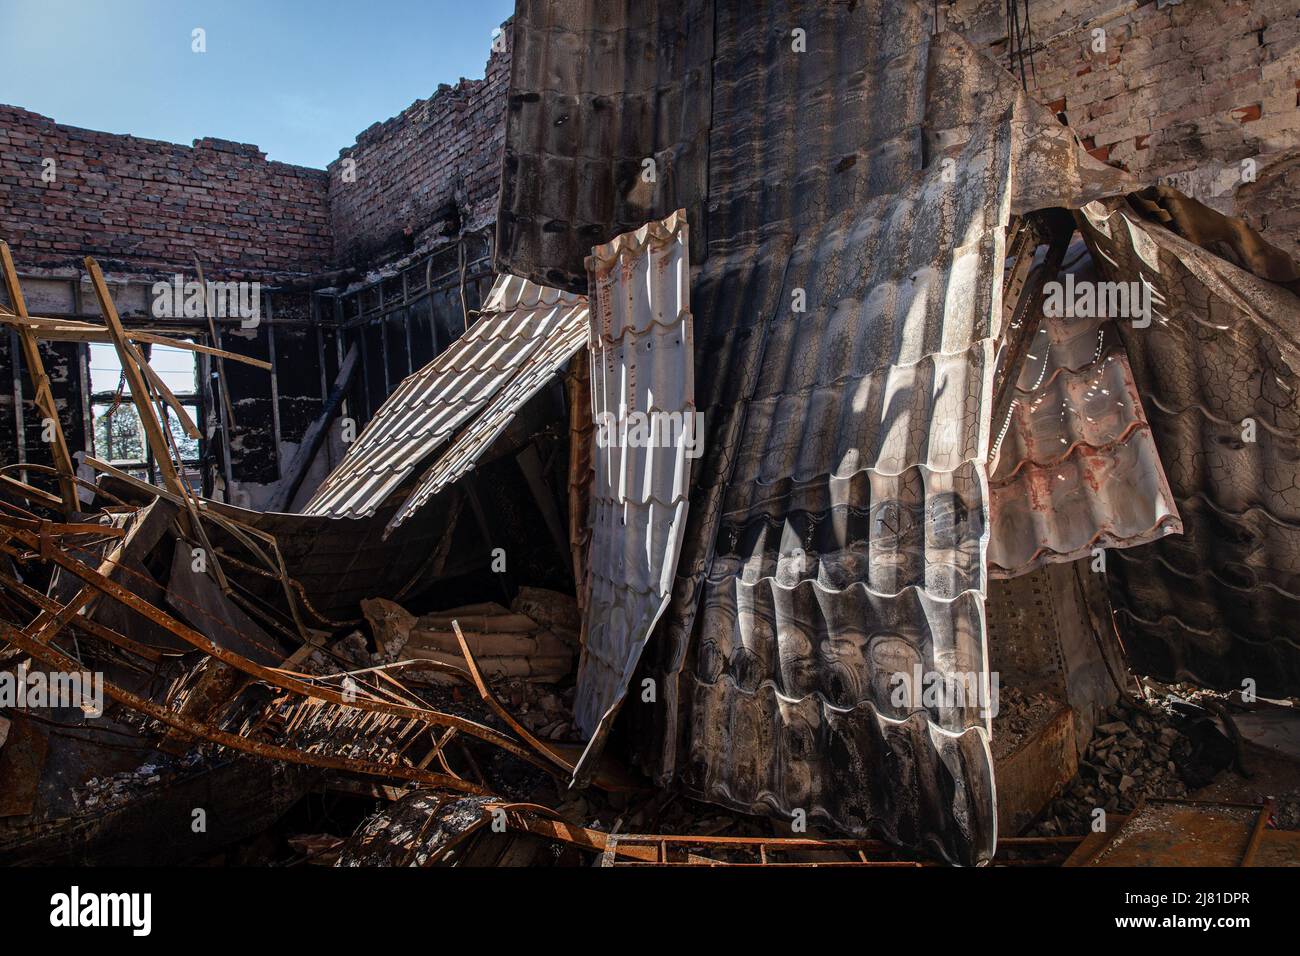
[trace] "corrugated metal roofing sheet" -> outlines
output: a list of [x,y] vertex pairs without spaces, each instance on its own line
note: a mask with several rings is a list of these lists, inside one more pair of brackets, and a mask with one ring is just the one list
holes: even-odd
[[[595,302],[591,318],[591,380],[593,419],[597,424],[597,440],[592,450],[591,539],[586,569],[583,640],[575,701],[575,724],[592,738],[587,753],[595,755],[621,702],[645,644],[669,599],[685,524],[692,449],[695,441],[694,356],[689,291],[689,235],[684,209],[596,248],[587,262]],[[637,415],[664,415],[650,432],[637,433]]]
[[[634,745],[659,779],[678,778],[699,797],[748,810],[807,815],[809,820],[859,834],[877,827],[898,841],[931,847],[951,860],[974,863],[991,855],[995,830],[987,719],[965,707],[896,711],[881,679],[914,662],[943,676],[985,672],[982,614],[992,351],[999,324],[1003,233],[1010,212],[1081,202],[1124,189],[1125,177],[1079,156],[1068,131],[1026,98],[1012,78],[952,34],[930,37],[930,9],[898,0],[718,6],[713,17],[712,110],[709,129],[707,255],[690,292],[697,323],[697,400],[709,429],[704,458],[692,469],[691,506],[673,599],[642,667],[659,688],[655,706],[629,707]],[[623,129],[636,156],[657,134],[646,124]],[[517,156],[536,148],[507,130],[508,146]],[[584,217],[546,205],[537,212],[568,222]],[[524,92],[546,84],[521,67]],[[795,27],[805,31],[807,53],[791,48]],[[511,238],[503,231],[500,253],[509,262]],[[542,109],[537,128],[561,118]]]
[[1145,281],[1152,287],[1155,314],[1150,328],[1120,327],[1168,479],[1185,526],[1185,534],[1113,555],[1108,576],[1125,644],[1137,669],[1167,679],[1188,679],[1226,689],[1240,687],[1243,677],[1254,679],[1259,693],[1278,697],[1300,693],[1300,492],[1300,300],[1291,292],[1238,267],[1136,213],[1126,202],[1087,205],[1080,216],[1081,228],[1104,275],[1114,281]]
[[712,3],[695,0],[519,0],[515,11],[505,150],[498,222],[497,269],[579,293],[587,290],[584,262],[592,247],[686,207],[699,242],[703,239],[713,27]]
[[574,355],[588,344],[588,319],[586,306],[565,309],[559,320],[506,385],[499,390],[451,442],[421,477],[416,487],[389,524],[389,532],[407,520],[433,497],[472,469],[476,460],[500,437],[526,403],[559,373]]
[[[455,463],[434,474],[417,491],[418,502],[398,512],[392,523],[399,523],[428,498],[447,476],[465,468],[467,448],[477,455],[508,421],[508,416],[535,388],[530,389],[540,376],[550,377],[557,367],[557,351],[572,344],[586,320],[586,299],[509,275],[497,278],[477,321],[461,337],[425,367],[407,378],[383,405],[303,510],[303,514],[338,517],[359,517],[370,515],[459,430],[478,419],[471,436],[454,444]],[[509,386],[517,386],[506,392],[506,401],[495,401]]]
[[[1004,229],[1018,183],[1029,167],[1034,113],[1011,84],[949,36],[927,41],[926,12],[905,5],[867,4],[865,9],[802,9],[790,21],[807,26],[811,56],[753,57],[749,51],[786,42],[786,18],[742,15],[719,25],[715,104],[723,104],[728,62],[747,80],[735,83],[731,135],[720,133],[718,108],[711,141],[735,152],[711,162],[711,173],[737,164],[732,213],[753,238],[785,221],[797,230],[736,448],[692,644],[679,654],[682,662],[682,777],[695,793],[736,807],[795,812],[854,833],[878,827],[897,841],[927,845],[953,861],[975,862],[992,854],[995,832],[988,718],[976,707],[897,708],[891,695],[893,675],[920,672],[954,680],[987,677],[983,611],[984,551],[988,536],[984,466],[989,446],[993,342],[998,333]],[[923,114],[933,135],[928,161],[909,134]],[[721,200],[711,202],[710,238],[722,240]],[[869,139],[871,125],[899,123],[895,136]],[[807,295],[807,314],[790,311],[796,288]],[[749,100],[754,87],[775,95],[759,109]],[[865,180],[836,177],[862,166]]]
[[[1116,324],[1110,319],[1044,316],[1014,383],[1015,400],[995,444],[995,461],[990,479],[991,536],[988,568],[994,577],[1014,577],[1051,562],[1068,562],[1089,554],[1095,547],[1128,549],[1183,530]],[[1066,271],[1080,284],[1095,282],[1097,275],[1085,250]]]

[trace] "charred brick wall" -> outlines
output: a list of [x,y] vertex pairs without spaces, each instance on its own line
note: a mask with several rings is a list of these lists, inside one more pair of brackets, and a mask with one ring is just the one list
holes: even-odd
[[191,270],[195,252],[211,275],[249,274],[253,278],[280,273],[311,273],[327,268],[333,249],[326,172],[267,160],[257,147],[215,139],[198,139],[192,147],[61,125],[46,117],[13,106],[0,106],[0,235],[10,241],[20,268],[74,266],[87,253],[101,259],[103,267],[143,273]]
[[504,139],[503,125],[510,73],[509,29],[506,25],[488,60],[484,78],[441,86],[429,99],[419,100],[398,115],[368,128],[328,167],[330,204],[335,238],[335,256],[339,266],[366,265],[436,245],[442,238],[454,238],[462,228],[476,229],[494,222]]
[[[49,467],[55,466],[53,447],[46,439],[42,412],[35,400],[35,388],[25,364],[21,359],[16,336],[7,331],[0,331],[0,464],[8,465],[23,462]],[[58,342],[41,342],[38,346],[57,409],[60,426],[70,450],[85,448],[87,439],[83,414],[83,395],[81,371],[81,353],[76,343]],[[57,481],[46,473],[34,471],[27,475],[32,484],[57,493]],[[23,427],[20,441],[15,412],[15,358],[18,375],[17,387],[21,390]]]
[[[1166,181],[1223,212],[1243,217],[1275,244],[1300,256],[1300,9],[1293,0],[1138,0],[1040,0],[1029,5],[1033,64],[1025,63],[1030,92],[1057,112],[1063,112],[1094,156],[1126,169],[1145,182]],[[946,9],[946,25],[1008,64],[1005,0],[957,0]]]

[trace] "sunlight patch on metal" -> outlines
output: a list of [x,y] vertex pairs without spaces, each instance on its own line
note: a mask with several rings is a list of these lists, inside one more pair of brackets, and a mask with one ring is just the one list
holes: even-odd
[[[384,404],[349,449],[345,457],[303,509],[304,514],[337,517],[363,517],[374,513],[416,470],[468,425],[469,436],[461,435],[452,449],[458,465],[428,475],[415,494],[415,501],[398,513],[389,529],[402,522],[452,476],[460,474],[509,421],[508,414],[537,389],[510,390],[511,402],[494,404],[493,400],[525,374],[531,385],[540,375],[549,378],[557,368],[556,350],[572,343],[586,316],[586,298],[549,288],[512,276],[498,276],[477,321],[461,337],[424,368],[407,378]],[[466,462],[466,448],[475,449]]]
[[653,222],[594,249],[587,263],[595,299],[591,320],[591,396],[596,433],[590,526],[592,533],[586,570],[582,653],[575,702],[575,722],[591,739],[574,776],[581,779],[598,754],[627,689],[643,649],[670,596],[685,523],[692,457],[703,437],[695,418],[693,334],[689,300],[689,237],[684,209],[660,221]]
[[[991,539],[989,549],[989,572],[991,577],[1015,577],[1050,563],[1066,563],[1091,554],[1095,548],[1131,548],[1183,531],[1130,363],[1114,319],[1044,315],[1013,384],[1013,403],[995,438],[995,457],[990,478]],[[1068,271],[1081,286],[1098,278],[1085,251]]]

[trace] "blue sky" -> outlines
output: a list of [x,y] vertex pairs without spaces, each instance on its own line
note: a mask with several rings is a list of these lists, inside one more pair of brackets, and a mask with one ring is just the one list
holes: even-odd
[[[0,0],[0,102],[23,107],[65,124],[187,144],[205,135],[259,145],[270,159],[323,168],[365,128],[432,94],[440,83],[482,77],[494,29],[514,11],[511,0],[113,0]],[[206,53],[192,53],[192,30],[206,31]]]

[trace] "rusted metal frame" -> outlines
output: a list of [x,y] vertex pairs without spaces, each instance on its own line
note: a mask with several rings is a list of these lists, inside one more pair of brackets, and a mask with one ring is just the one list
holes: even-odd
[[928,864],[911,861],[873,861],[851,860],[808,862],[736,862],[716,860],[711,858],[692,856],[685,861],[655,862],[630,861],[602,864],[623,867],[686,867],[767,868],[779,869],[814,868],[819,869],[842,868],[923,868]]
[[[203,526],[198,499],[182,478],[180,485],[185,508],[190,518],[190,529],[210,558],[216,581],[223,593],[229,595],[233,592],[225,574],[216,551],[212,545]],[[174,454],[177,465],[183,473],[184,467],[183,457],[170,430],[165,409],[160,407],[161,416],[165,426],[162,431],[168,446],[168,454]]]
[[[216,744],[263,758],[389,779],[396,778],[477,795],[489,793],[480,786],[458,778],[402,766],[376,764],[372,762],[305,752],[259,741],[249,740],[173,712],[105,680],[104,691],[118,703],[191,736],[205,739]],[[0,636],[53,669],[74,670],[78,668],[77,662],[51,647],[33,639],[18,629],[0,621]]]
[[[307,682],[316,681],[326,682],[371,675],[380,678],[385,678],[401,690],[406,690],[401,685],[384,674],[384,669],[395,665],[379,665],[371,667],[337,672],[326,675],[316,675],[293,671],[283,667],[275,668],[277,672],[290,677],[301,679]],[[375,684],[364,685],[369,692],[377,697],[381,696],[398,703],[410,706],[419,706],[414,697],[408,694],[399,694]]]
[[[193,439],[201,439],[202,434],[181,401],[170,389],[135,345],[127,341],[127,347],[149,384],[157,394],[161,420],[167,422],[166,410],[169,409],[177,415],[178,420],[187,436]],[[163,430],[165,434],[170,434],[170,427]]]
[[[300,638],[307,632],[298,611],[294,588],[303,602],[307,603],[300,585],[288,577],[286,567],[274,536],[222,515],[211,509],[205,508],[200,500],[202,516],[218,525],[263,561],[281,581],[294,620],[301,633]],[[92,456],[86,456],[84,460],[95,470],[112,476],[142,493],[154,495],[179,506],[184,504],[182,498],[168,491],[142,481]],[[275,557],[274,561],[252,542],[251,538],[257,538],[269,545]],[[345,625],[353,622],[333,622],[311,609],[317,620],[332,626],[336,624]]]
[[620,834],[623,843],[657,844],[661,843],[706,846],[734,847],[757,846],[761,845],[783,850],[796,849],[831,849],[858,852],[889,852],[897,848],[878,840],[847,838],[833,838],[829,839],[706,835],[672,834]]
[[[13,530],[10,536],[26,542],[30,548],[38,552],[43,560],[72,561],[62,549],[54,550],[48,537],[17,530]],[[83,585],[66,605],[74,613],[83,610],[88,617],[102,595],[92,587]],[[99,572],[103,577],[113,572],[132,539],[132,534],[128,533],[125,537],[119,540],[100,562]],[[53,616],[53,612],[41,612],[29,626],[39,629]]]
[[[78,501],[73,478],[75,470],[65,438],[49,379],[42,361],[37,340],[29,329],[21,328],[18,333],[25,362],[34,387],[36,405],[52,425],[51,455],[59,472],[59,486],[65,514],[70,515],[78,511]],[[27,309],[8,243],[0,239],[0,258],[10,302],[16,316],[21,319],[27,316]],[[13,359],[17,369],[17,355]]]
[[[1003,341],[996,368],[992,415],[995,438],[1010,414],[1015,379],[1041,322],[1046,283],[1060,272],[1074,229],[1073,220],[1065,213],[1055,209],[1032,213],[1021,221],[1012,238],[1016,248],[1010,250],[1015,262],[1004,286],[1004,312],[1010,304],[1011,318],[1003,324]],[[1033,265],[1038,246],[1044,243],[1049,246],[1044,262],[1037,266]]]
[[[469,683],[471,678],[464,670],[441,662],[411,660],[335,674],[324,678],[279,669],[282,673],[309,680],[334,679],[346,676],[358,676],[371,675],[396,689],[387,689],[376,684],[362,684],[370,693],[377,696],[381,695],[397,703],[418,706],[419,701],[407,688],[386,672],[390,669],[407,666],[418,666],[452,673]],[[451,727],[419,766],[426,766],[435,755],[449,773],[453,772],[443,755],[446,745],[455,738],[458,727]],[[527,751],[520,748],[511,753],[543,771],[555,775],[554,768]],[[420,735],[418,733],[407,745],[413,744]],[[407,748],[403,747],[399,754],[404,753]]]
[[[168,657],[179,657],[184,655],[140,643],[84,615],[73,615],[68,622],[89,635],[102,639],[124,651],[137,655],[154,664],[160,664]],[[0,584],[40,610],[57,616],[62,608],[55,600],[23,583],[0,570]]]
[[589,851],[603,854],[608,852],[613,841],[615,854],[620,854],[652,863],[658,858],[658,849],[641,846],[618,846],[619,836],[572,824],[562,819],[553,809],[533,804],[502,803],[485,805],[485,812],[500,809],[505,812],[507,821],[515,828],[535,836],[558,841]]
[[[172,408],[186,433],[191,438],[201,437],[198,429],[179,399],[152,368],[127,335],[128,345],[146,379],[158,391],[164,402]],[[42,327],[32,327],[35,320],[31,317],[21,318],[0,314],[0,322],[10,324],[24,332],[35,332],[35,337],[55,341],[68,341],[83,342],[91,339],[110,343],[114,341],[111,332],[92,327],[95,336],[54,334]],[[89,386],[83,382],[83,395]],[[177,344],[168,340],[167,345]],[[163,338],[155,335],[154,340]]]
[[142,374],[134,361],[134,349],[127,340],[119,318],[99,265],[87,255],[85,263],[120,360],[123,371],[130,383],[132,400],[136,407],[146,434],[147,443],[154,451],[154,457],[168,489],[179,497],[183,494],[180,489],[180,481],[173,467],[159,425],[149,401],[149,392]]
[[[532,759],[528,751],[498,732],[467,719],[437,711],[400,705],[378,700],[345,700],[342,695],[329,688],[313,686],[247,659],[222,647],[200,633],[178,621],[108,577],[57,551],[51,551],[47,557],[84,581],[90,587],[81,589],[83,593],[92,588],[116,600],[210,656],[269,685],[306,697],[317,698],[337,705],[417,719],[433,725],[458,727],[463,733],[482,739],[526,760]],[[35,535],[17,529],[13,534],[25,543],[35,544]]]
[[[893,848],[876,840],[844,839],[766,838],[648,834],[617,834],[617,850],[636,859],[638,863],[677,866],[709,865],[714,866],[767,866],[808,868],[831,867],[916,867],[924,864],[912,861],[876,860],[868,858],[866,851],[887,852]],[[693,846],[727,848],[757,851],[759,858],[757,863],[729,862],[687,852],[685,861],[672,859],[672,849],[679,847],[685,849]],[[770,852],[776,851],[801,850],[836,851],[853,855],[857,859],[798,862],[771,859]],[[605,865],[628,865],[611,858]]]
[[1253,829],[1239,865],[1243,867],[1251,866],[1263,838],[1264,832],[1272,815],[1274,804],[1273,798],[1269,796],[1259,810],[1259,814]]
[[[430,737],[433,742],[433,746],[419,761],[415,762],[418,767],[425,768],[437,756],[445,766],[445,759],[441,758],[441,753],[446,743],[453,739],[456,733],[455,728],[449,728],[439,737],[430,732]],[[407,749],[423,736],[422,732],[416,735],[415,739],[408,744]]]
[[[77,343],[78,381],[84,438],[83,450],[93,450],[95,443],[93,408],[91,396],[93,387],[90,369],[90,349],[87,343]],[[70,282],[74,306],[79,312],[83,307],[83,301],[80,275]]]
[[524,741],[566,773],[572,773],[574,766],[520,724],[494,697],[483,678],[457,620],[452,620],[452,627],[464,657],[471,677],[481,697],[493,712],[501,719]]

